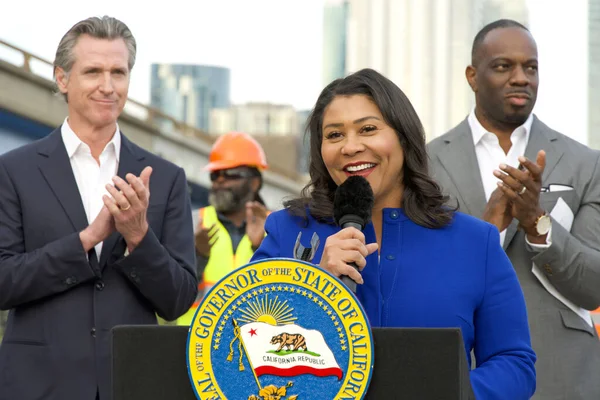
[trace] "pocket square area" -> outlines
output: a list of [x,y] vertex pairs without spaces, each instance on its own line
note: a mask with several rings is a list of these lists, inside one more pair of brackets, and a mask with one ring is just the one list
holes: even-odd
[[543,187],[541,191],[544,192],[553,192],[568,191],[575,190],[572,186],[560,184],[551,184],[546,187]]

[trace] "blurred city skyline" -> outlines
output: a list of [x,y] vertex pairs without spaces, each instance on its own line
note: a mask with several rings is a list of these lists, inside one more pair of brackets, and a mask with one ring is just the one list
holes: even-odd
[[[140,7],[128,2],[109,0],[98,3],[82,3],[71,0],[63,0],[59,5],[41,1],[25,0],[11,5],[11,11],[0,14],[0,38],[52,62],[59,39],[74,23],[89,16],[106,14],[119,18],[130,26],[138,42],[138,55],[131,82],[130,97],[150,105],[150,89],[151,63],[210,65],[229,68],[231,72],[231,103],[265,102],[291,105],[300,111],[311,108],[323,86],[323,30],[324,0],[244,0],[194,1],[172,0],[163,7]],[[527,0],[530,29],[538,44],[541,82],[535,113],[552,127],[582,142],[587,144],[588,96],[588,45],[587,20],[588,0]]]

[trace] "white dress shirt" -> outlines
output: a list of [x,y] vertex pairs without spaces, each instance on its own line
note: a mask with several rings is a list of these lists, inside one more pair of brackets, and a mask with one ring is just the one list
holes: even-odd
[[[524,155],[529,138],[533,119],[533,114],[530,115],[523,125],[516,128],[511,135],[512,146],[506,154],[501,147],[498,138],[495,134],[488,131],[484,128],[478,120],[473,109],[468,117],[468,123],[472,133],[478,163],[487,202],[489,200],[493,191],[498,188],[497,184],[500,180],[493,174],[494,170],[500,170],[500,164],[505,164],[517,168],[519,164],[518,157]],[[540,251],[549,247],[551,242],[549,232],[547,238],[547,244],[543,245],[533,244],[526,240],[527,244],[534,250]],[[506,229],[500,233],[500,243],[503,244],[506,236]]]
[[[66,118],[61,128],[62,139],[65,145],[89,224],[91,224],[97,216],[104,205],[102,198],[104,194],[110,195],[104,186],[107,184],[113,184],[112,179],[117,173],[120,153],[121,141],[120,131],[117,124],[116,130],[111,140],[105,147],[99,157],[99,164],[92,156],[90,147],[86,144],[82,142],[69,125]],[[96,257],[100,258],[103,243],[101,242],[95,246]]]

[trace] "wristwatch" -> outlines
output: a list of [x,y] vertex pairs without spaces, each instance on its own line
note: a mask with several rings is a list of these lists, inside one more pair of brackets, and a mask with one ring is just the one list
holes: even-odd
[[550,231],[551,225],[551,219],[547,212],[543,212],[545,213],[541,215],[536,219],[535,224],[535,228],[538,235],[538,236],[542,236],[546,235]]

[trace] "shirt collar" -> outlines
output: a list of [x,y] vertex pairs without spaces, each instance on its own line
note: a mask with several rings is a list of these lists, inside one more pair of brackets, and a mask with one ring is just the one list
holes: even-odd
[[238,227],[228,218],[223,214],[221,212],[217,211],[217,216],[220,221],[223,225],[229,225],[234,228],[240,230],[244,230],[245,232],[246,226],[246,221],[243,221],[242,225]]
[[[475,114],[475,110],[474,107],[468,117],[468,123],[472,132],[473,140],[475,147],[482,139],[486,133],[491,133],[484,128],[481,124],[477,118]],[[518,135],[522,132],[524,133],[525,143],[529,143],[528,142],[529,137],[533,120],[533,113],[531,113],[525,122],[520,126],[516,128],[513,132]]]
[[[69,158],[72,158],[81,145],[84,144],[74,131],[73,131],[68,122],[68,116],[64,121],[61,127],[61,135]],[[116,159],[118,163],[120,157],[121,139],[120,129],[117,122],[116,124],[116,130],[112,138],[106,146],[103,152],[107,149],[112,147],[115,152]]]

